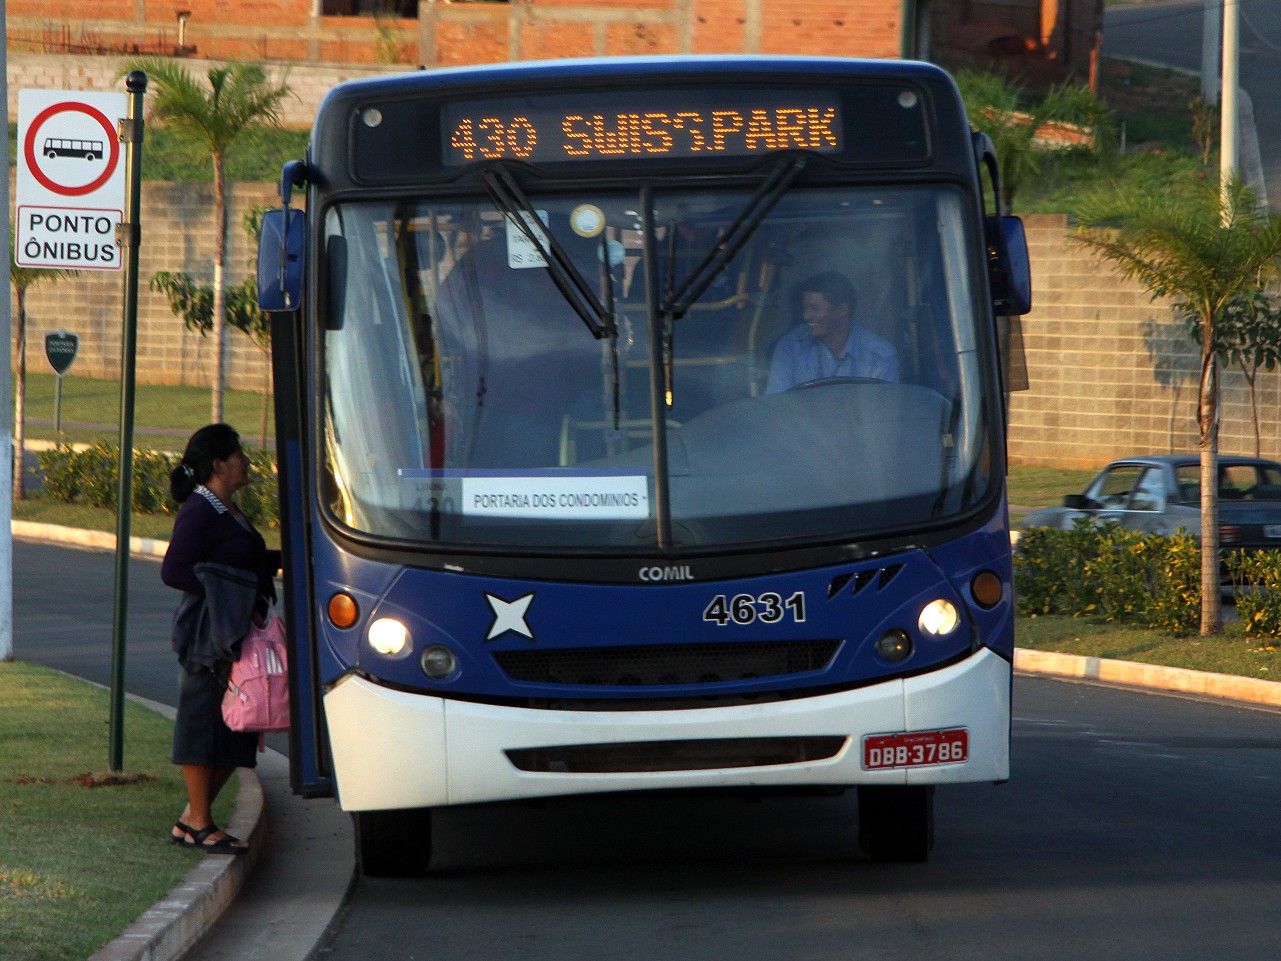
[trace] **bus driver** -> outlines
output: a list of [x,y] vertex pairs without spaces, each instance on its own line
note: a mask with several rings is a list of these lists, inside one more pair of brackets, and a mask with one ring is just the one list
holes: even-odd
[[802,323],[781,337],[773,353],[766,393],[777,393],[808,382],[827,378],[858,377],[897,382],[900,378],[900,364],[895,350],[887,341],[854,322],[851,315],[855,299],[853,287],[845,276],[833,270],[812,276],[801,287]]

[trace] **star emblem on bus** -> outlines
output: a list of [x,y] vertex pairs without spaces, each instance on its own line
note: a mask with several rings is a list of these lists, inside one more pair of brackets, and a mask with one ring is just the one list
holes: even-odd
[[486,593],[486,598],[494,613],[494,620],[486,637],[487,641],[493,640],[508,632],[520,634],[533,641],[534,636],[525,619],[529,607],[534,597],[533,592],[509,601],[492,594]]

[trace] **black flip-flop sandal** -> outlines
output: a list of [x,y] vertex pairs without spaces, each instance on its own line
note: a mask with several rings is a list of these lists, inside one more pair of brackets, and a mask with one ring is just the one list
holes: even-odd
[[211,843],[205,843],[206,839],[211,835],[222,830],[212,823],[205,828],[198,831],[192,832],[193,846],[207,853],[242,855],[249,849],[238,839],[228,834],[223,838]]
[[196,844],[188,840],[186,835],[194,835],[197,833],[195,829],[180,821],[176,821],[173,827],[183,833],[180,835],[174,835],[171,830],[169,837],[170,843],[183,847],[195,847]]

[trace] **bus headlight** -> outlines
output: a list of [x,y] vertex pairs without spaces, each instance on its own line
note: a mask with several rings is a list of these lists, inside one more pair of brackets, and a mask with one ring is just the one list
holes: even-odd
[[939,637],[949,634],[955,630],[959,624],[959,614],[954,604],[947,599],[939,598],[928,603],[922,610],[918,620],[918,626],[923,633],[930,636]]
[[408,647],[410,640],[410,635],[406,626],[399,621],[392,618],[383,617],[375,620],[369,625],[367,636],[371,646],[377,652],[386,656],[395,656],[401,654]]

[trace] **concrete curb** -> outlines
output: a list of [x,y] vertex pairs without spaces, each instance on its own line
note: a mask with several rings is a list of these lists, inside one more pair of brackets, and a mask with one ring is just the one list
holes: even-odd
[[[15,538],[40,542],[111,551],[115,552],[117,539],[114,533],[18,520],[12,520],[12,533]],[[168,546],[168,542],[153,538],[130,537],[130,552],[135,555],[162,558]]]
[[1045,675],[1178,693],[1270,707],[1281,707],[1281,683],[1258,679],[1149,664],[1018,648],[1015,652],[1014,667],[1017,672],[1033,675]]
[[92,955],[88,961],[176,961],[203,937],[235,898],[260,856],[265,840],[262,790],[256,774],[249,768],[237,771],[240,785],[234,812],[227,827],[229,833],[247,840],[250,848],[244,855],[206,855],[167,895],[144,912],[119,935]]

